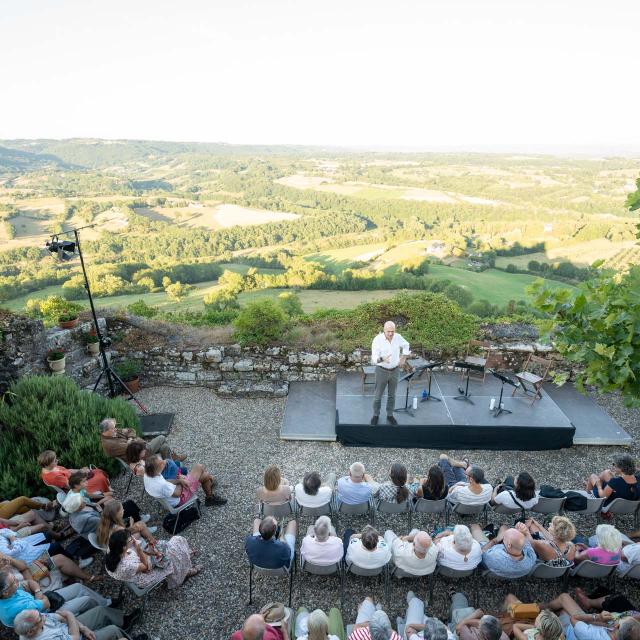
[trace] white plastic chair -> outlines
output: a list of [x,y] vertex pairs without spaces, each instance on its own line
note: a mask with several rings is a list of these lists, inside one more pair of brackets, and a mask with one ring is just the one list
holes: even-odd
[[549,517],[561,513],[562,511],[565,499],[564,497],[556,498],[551,498],[542,496],[538,496],[538,503],[529,509],[530,512],[543,515],[543,526],[548,521]]
[[104,553],[108,552],[108,545],[100,545],[97,540],[97,534],[94,532],[90,532],[88,535],[88,539],[92,546],[96,549]]
[[638,509],[640,505],[640,501],[633,501],[621,498],[615,498],[612,502],[607,505],[602,507],[601,511],[604,513],[609,513],[615,516],[622,515],[633,515],[634,529],[638,529]]

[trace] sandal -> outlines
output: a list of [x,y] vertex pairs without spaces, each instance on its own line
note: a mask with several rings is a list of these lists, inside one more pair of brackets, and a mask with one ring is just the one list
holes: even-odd
[[203,567],[202,565],[197,565],[191,569],[187,572],[186,578],[189,578],[194,576],[201,572],[201,571]]

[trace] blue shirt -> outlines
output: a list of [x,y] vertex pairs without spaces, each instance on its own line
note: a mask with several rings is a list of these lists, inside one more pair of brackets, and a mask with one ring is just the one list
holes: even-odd
[[[175,480],[178,475],[178,471],[183,469],[173,460],[167,457],[166,464],[161,474],[166,480]],[[186,476],[186,470],[181,472]]]
[[41,611],[45,608],[42,601],[35,598],[29,593],[19,588],[13,595],[5,599],[0,599],[0,620],[2,624],[8,627],[13,627],[14,620],[18,613],[27,609],[34,609]]
[[245,540],[245,549],[250,562],[260,567],[274,569],[284,567],[289,567],[291,560],[291,548],[287,543],[273,538],[265,540],[259,535],[249,535]]
[[524,557],[519,560],[509,555],[503,544],[498,544],[483,552],[483,562],[486,568],[498,575],[505,578],[518,578],[527,575],[536,563],[536,556],[535,552],[530,544],[526,543],[523,549]]
[[360,482],[353,482],[349,476],[344,476],[339,479],[337,483],[337,497],[339,501],[351,505],[364,503],[368,501],[372,494],[372,488],[366,481]]

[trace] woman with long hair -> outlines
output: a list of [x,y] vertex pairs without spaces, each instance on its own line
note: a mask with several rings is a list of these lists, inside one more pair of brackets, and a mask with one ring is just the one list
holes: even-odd
[[406,501],[410,495],[410,490],[407,484],[407,470],[405,466],[399,463],[394,463],[391,467],[388,480],[381,484],[376,494],[375,494],[379,501],[383,501],[400,504]]
[[514,481],[512,476],[508,476],[504,482],[497,483],[493,490],[491,501],[493,505],[502,505],[514,509],[530,509],[538,503],[539,499],[536,493],[535,481],[531,475],[527,472],[520,472]]
[[344,625],[340,611],[336,608],[331,609],[328,616],[320,609],[316,609],[310,613],[306,608],[302,607],[297,611],[295,620],[294,633],[295,640],[339,640],[344,634]]
[[422,498],[428,500],[440,500],[446,497],[448,490],[444,480],[444,476],[441,468],[437,465],[432,465],[429,469],[427,477],[420,480],[419,484],[415,484],[415,494],[417,498]]
[[134,522],[133,518],[129,517],[127,522],[125,522],[124,515],[124,508],[122,504],[119,500],[115,499],[104,505],[96,533],[97,542],[102,546],[107,546],[111,533],[116,530],[127,529],[138,538],[143,537],[149,545],[154,546],[156,541],[152,534],[155,529],[150,530],[143,521]]
[[273,504],[283,504],[287,502],[291,499],[292,489],[287,479],[282,477],[279,467],[275,465],[270,465],[265,470],[263,478],[263,486],[257,490],[257,500],[262,503]]

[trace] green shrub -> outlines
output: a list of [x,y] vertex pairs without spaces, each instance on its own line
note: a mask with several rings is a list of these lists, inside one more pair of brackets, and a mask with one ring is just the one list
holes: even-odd
[[249,303],[242,309],[233,323],[235,329],[234,338],[243,345],[262,345],[282,340],[283,335],[288,327],[287,316],[280,306],[270,299],[264,299]]
[[468,307],[473,301],[473,294],[462,286],[454,284],[449,284],[444,291],[444,293],[448,298],[464,308]]
[[32,315],[44,318],[48,323],[54,324],[58,322],[61,316],[70,315],[72,319],[76,318],[79,312],[83,309],[82,305],[70,301],[60,296],[50,296],[43,300],[28,300],[27,305],[28,312]]
[[278,295],[278,303],[288,317],[293,318],[302,316],[304,313],[299,296],[291,292],[284,292]]
[[158,314],[158,308],[149,305],[142,299],[137,301],[128,305],[127,309],[131,314],[142,317],[152,318]]
[[141,365],[137,360],[125,359],[113,366],[116,373],[123,381],[127,382],[133,380],[138,377],[142,369]]
[[138,428],[138,420],[132,407],[122,399],[112,400],[80,389],[70,378],[63,376],[26,376],[12,384],[0,405],[0,495],[5,500],[21,495],[41,495],[45,493],[45,488],[41,480],[37,457],[42,450],[51,449],[56,450],[61,464],[69,468],[78,468],[93,464],[103,469],[112,476],[119,472],[119,468],[115,461],[105,456],[101,446],[98,424],[105,417],[114,417],[122,427]]

